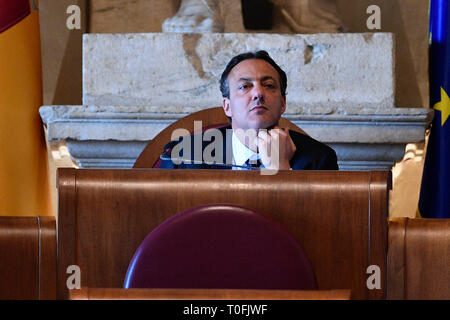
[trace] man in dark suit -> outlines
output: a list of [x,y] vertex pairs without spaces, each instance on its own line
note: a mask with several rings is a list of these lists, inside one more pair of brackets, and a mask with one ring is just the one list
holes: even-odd
[[262,168],[276,173],[279,170],[338,170],[337,159],[334,150],[322,143],[306,135],[291,130],[283,129],[278,126],[279,119],[286,109],[286,96],[287,78],[285,73],[264,50],[240,54],[231,59],[221,76],[220,87],[223,98],[222,104],[225,113],[230,120],[231,125],[226,127],[208,130],[201,134],[181,137],[167,144],[162,158],[161,168],[208,169],[218,169],[231,168],[235,170]]

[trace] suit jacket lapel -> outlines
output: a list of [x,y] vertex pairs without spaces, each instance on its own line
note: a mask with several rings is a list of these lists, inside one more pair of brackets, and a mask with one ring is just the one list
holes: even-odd
[[226,131],[225,138],[225,150],[226,148],[224,155],[225,153],[226,160],[225,158],[225,163],[232,165],[234,164],[234,160],[232,146],[232,134],[233,132],[231,126],[229,126]]

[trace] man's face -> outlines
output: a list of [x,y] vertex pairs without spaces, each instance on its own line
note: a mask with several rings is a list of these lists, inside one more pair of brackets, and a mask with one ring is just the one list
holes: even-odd
[[226,115],[232,119],[232,126],[233,130],[240,129],[264,129],[278,124],[279,119],[286,109],[286,99],[281,94],[279,74],[269,63],[261,59],[247,59],[237,64],[231,71],[228,76],[228,81],[230,92],[230,98],[223,98],[223,107]]

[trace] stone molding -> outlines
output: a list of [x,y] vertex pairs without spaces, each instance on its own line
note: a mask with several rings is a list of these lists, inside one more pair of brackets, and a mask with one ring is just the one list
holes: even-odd
[[368,170],[381,169],[390,170],[395,163],[403,158],[406,144],[423,141],[433,116],[433,110],[421,108],[395,108],[395,86],[394,67],[395,47],[393,33],[293,34],[225,33],[184,34],[178,33],[146,33],[142,34],[84,34],[83,39],[83,106],[42,106],[40,112],[49,145],[55,153],[64,141],[73,160],[82,168],[130,168],[147,143],[161,131],[175,121],[194,112],[219,105],[222,101],[218,80],[225,66],[232,57],[238,53],[263,49],[286,71],[288,79],[287,110],[283,116],[303,129],[314,138],[335,148],[341,170]]
[[[131,168],[134,162],[149,141],[170,124],[190,113],[186,112],[180,113],[162,112],[163,108],[159,108],[160,112],[152,107],[75,106],[43,106],[39,110],[46,130],[47,140],[55,143],[65,140],[70,153],[76,163],[83,168]],[[389,169],[398,161],[402,159],[406,144],[424,141],[425,131],[431,122],[433,114],[433,110],[420,108],[396,108],[389,111],[385,110],[372,109],[372,114],[365,108],[365,114],[286,114],[285,117],[303,129],[314,138],[331,146],[337,152],[340,168],[344,170],[362,170]]]

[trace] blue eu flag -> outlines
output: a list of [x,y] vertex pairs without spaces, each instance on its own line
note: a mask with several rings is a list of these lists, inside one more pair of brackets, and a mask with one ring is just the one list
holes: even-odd
[[430,45],[429,50],[430,68],[430,105],[435,112],[428,144],[422,180],[421,191],[419,203],[419,212],[422,218],[450,218],[450,101],[450,25],[448,18],[450,14],[450,0],[431,0],[430,5]]

